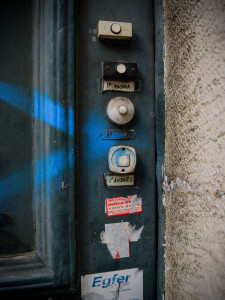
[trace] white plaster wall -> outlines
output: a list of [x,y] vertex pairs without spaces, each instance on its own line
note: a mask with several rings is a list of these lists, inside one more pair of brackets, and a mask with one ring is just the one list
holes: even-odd
[[179,299],[194,299],[214,300],[225,299],[225,0],[164,0],[165,18],[165,46],[166,54],[165,58],[166,116],[166,175],[164,184],[166,199],[166,240],[165,245],[166,281],[165,285],[166,299],[172,300]]

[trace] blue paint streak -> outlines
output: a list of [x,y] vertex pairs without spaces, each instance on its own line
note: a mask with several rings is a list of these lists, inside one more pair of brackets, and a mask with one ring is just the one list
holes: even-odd
[[[47,182],[49,183],[51,180],[55,180],[59,176],[65,176],[64,173],[68,164],[71,169],[74,164],[74,155],[71,148],[68,154],[65,148],[64,148],[55,152],[44,158],[41,158],[35,161],[34,176],[34,188],[37,189],[40,185],[40,183]],[[33,171],[31,165],[27,165],[18,169],[15,173],[8,177],[0,180],[0,203],[7,203],[7,198],[14,197],[19,194],[23,194],[27,192],[27,189],[33,189]],[[4,205],[1,204],[1,210],[4,209]],[[16,197],[14,201],[17,201]],[[62,182],[64,178],[62,177]]]
[[31,101],[29,99],[29,91],[25,91],[25,90],[3,82],[0,82],[0,98],[5,102],[26,113],[30,115],[32,114],[32,111],[33,109]]
[[[0,99],[19,110],[45,123],[50,125],[67,134],[71,137],[74,135],[74,112],[71,106],[68,110],[54,101],[49,97],[40,93],[36,90],[33,91],[33,101],[30,97],[30,92],[31,91],[16,87],[8,83],[0,82]],[[34,179],[33,176],[33,170],[31,165],[26,165],[22,167],[9,176],[0,180],[0,201],[3,203],[7,203],[7,199],[19,194],[30,193],[31,189],[33,189],[33,178],[35,188],[37,188],[41,182],[49,181],[61,174],[63,174],[68,163],[70,168],[74,168],[74,156],[72,148],[71,144],[67,154],[66,148],[61,149],[51,154],[46,157],[35,160]],[[3,205],[1,209],[5,206]]]
[[62,149],[44,158],[37,160],[35,164],[34,171],[35,177],[34,181],[35,187],[39,185],[42,182],[47,182],[54,178],[59,174],[62,174],[65,169],[66,163],[66,149]]
[[52,99],[47,96],[40,93],[36,90],[33,91],[34,101],[34,111],[33,113],[35,118],[52,126],[53,126],[59,130],[64,132],[67,133],[66,112],[65,108],[56,103],[52,101]]
[[69,107],[68,114],[68,134],[70,137],[74,136],[75,129],[74,128],[75,121],[74,118],[74,111],[72,107]]
[[[74,115],[73,108],[69,107],[67,116],[66,108],[62,106],[54,101],[49,97],[40,93],[34,88],[33,97],[34,101],[31,101],[29,92],[4,82],[0,82],[0,98],[5,102],[11,105],[21,111],[28,114],[41,121],[54,127],[63,132],[68,134],[70,137],[74,136]],[[68,123],[66,122],[68,117]]]
[[116,142],[112,140],[102,140],[99,136],[101,129],[105,129],[109,128],[109,125],[107,124],[105,116],[103,115],[96,114],[95,112],[92,112],[88,114],[88,119],[83,129],[83,132],[85,136],[84,139],[85,143],[83,146],[83,151],[85,156],[89,159],[97,159],[106,155],[107,155],[108,151],[110,147],[116,144]]
[[[24,166],[18,170],[13,174],[10,176],[5,178],[0,181],[0,202],[7,202],[7,199],[20,193],[26,193],[28,186],[30,187],[32,184],[32,171],[30,166]],[[4,206],[1,205],[1,210],[4,210]],[[14,202],[18,201],[16,200],[18,199],[14,198]]]

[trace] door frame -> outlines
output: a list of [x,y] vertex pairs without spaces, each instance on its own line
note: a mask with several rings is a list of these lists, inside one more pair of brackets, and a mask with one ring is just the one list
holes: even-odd
[[[74,0],[62,1],[44,1],[34,0],[34,32],[33,49],[34,61],[33,80],[34,120],[33,135],[34,169],[33,180],[34,186],[33,201],[34,205],[35,239],[35,251],[19,256],[0,258],[0,293],[15,293],[19,291],[32,294],[55,293],[73,291],[77,288],[76,283],[76,254],[75,193],[74,181],[75,173],[75,158],[74,147],[75,143],[74,130],[75,70],[75,6]],[[51,108],[52,115],[48,114]]]
[[[56,133],[54,129],[48,126],[44,122],[34,121],[34,169],[35,175],[34,180],[38,185],[34,192],[34,207],[36,234],[36,242],[35,251],[16,257],[0,258],[0,292],[15,291],[20,290],[32,294],[41,292],[52,294],[62,292],[74,291],[78,289],[79,275],[77,268],[76,233],[75,210],[75,137],[72,133],[74,129],[75,93],[75,0],[60,1],[45,1],[35,0],[34,37],[34,114],[41,121],[49,108],[45,99],[51,98],[56,100],[55,115],[59,114],[59,107],[63,107],[64,119],[55,121],[59,128],[63,127],[66,131],[67,138],[62,139],[62,135]],[[154,0],[155,32],[155,111],[156,133],[156,145],[157,161],[156,168],[158,199],[158,244],[157,275],[157,299],[164,299],[164,251],[163,247],[165,230],[165,211],[163,203],[163,181],[165,153],[165,105],[164,82],[164,23],[163,0]],[[39,156],[47,157],[51,155],[51,147],[53,142],[64,147],[63,158],[63,164],[60,175],[53,180],[43,180],[42,176],[49,167],[49,160],[44,158],[40,166]],[[67,251],[62,251],[63,246],[67,245]]]
[[164,75],[165,77],[164,68],[165,51],[164,30],[164,11],[163,0],[154,0],[154,13],[155,21],[154,19],[155,33],[155,107],[156,141],[156,153],[157,157],[156,162],[157,191],[158,195],[157,199],[158,215],[158,230],[157,271],[157,299],[159,300],[164,299],[165,289],[164,290],[165,274],[164,250],[165,236],[165,208],[163,202],[164,196],[163,185],[164,179],[165,157],[165,123],[166,119],[165,114],[165,104],[166,98],[165,98]]

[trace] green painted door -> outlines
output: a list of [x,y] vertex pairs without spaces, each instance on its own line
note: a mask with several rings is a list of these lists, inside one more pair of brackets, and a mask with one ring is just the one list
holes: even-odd
[[[85,300],[95,296],[100,299],[117,299],[115,295],[120,295],[118,299],[156,299],[156,261],[157,251],[156,190],[155,131],[154,68],[154,46],[153,1],[96,1],[84,0],[79,2],[77,13],[77,75],[76,79],[77,87],[77,112],[76,116],[77,126],[78,167],[77,180],[78,196],[79,252],[82,292]],[[121,154],[126,147],[135,148],[137,161],[135,170],[126,174],[126,154],[123,158],[125,162],[117,173],[109,168],[109,149],[114,146],[122,146]],[[121,97],[122,101],[116,109],[123,105],[129,107],[126,97],[134,108],[134,115],[131,121],[121,125],[110,119],[109,104]],[[99,21],[111,21],[102,25],[109,36],[98,36],[101,29]],[[120,22],[132,23],[132,39],[127,36],[131,33],[122,27],[131,25]],[[135,282],[131,280],[135,275],[141,291],[136,293]],[[115,118],[127,119],[121,114],[117,110]],[[122,32],[113,34],[112,25],[117,29]],[[114,186],[107,186],[109,180],[114,181]],[[106,85],[110,83],[113,90],[107,90]],[[126,276],[130,276],[130,282],[126,282]],[[129,160],[132,155],[125,151]],[[129,180],[134,180],[133,184],[129,186]],[[128,40],[123,40],[123,33]],[[118,65],[121,70],[117,71]]]

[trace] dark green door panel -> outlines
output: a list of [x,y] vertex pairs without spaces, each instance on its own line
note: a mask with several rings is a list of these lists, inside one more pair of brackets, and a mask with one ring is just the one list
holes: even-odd
[[[78,185],[80,240],[80,257],[81,275],[83,275],[134,268],[143,269],[144,279],[144,299],[154,299],[156,295],[156,199],[155,151],[154,74],[154,60],[153,1],[94,1],[84,0],[79,2],[77,17],[77,45],[78,49],[77,64],[77,121],[78,165]],[[108,149],[114,145],[126,145],[134,147],[137,153],[137,166],[136,170],[138,181],[137,188],[116,188],[110,189],[103,186],[101,182],[104,173],[109,171],[107,163]],[[120,61],[137,63],[141,91],[133,93],[109,92],[100,93],[98,85],[102,76],[101,69],[101,62]],[[106,106],[110,99],[118,96],[123,96],[129,98],[135,106],[135,114],[133,120],[122,128],[127,129],[134,129],[137,133],[137,137],[133,140],[101,140],[99,134],[102,129],[118,129],[118,126],[110,122],[106,114]],[[100,235],[105,229],[105,224],[118,223],[122,221],[135,225],[139,228],[144,225],[141,239],[136,242],[130,244],[130,258],[113,259],[108,250],[106,245],[101,243]],[[137,195],[143,199],[143,212],[134,214],[110,217],[105,215],[105,198],[133,195]],[[133,37],[131,41],[99,40],[96,34],[96,27],[99,20],[131,22],[133,26]]]
[[[154,1],[156,9],[163,8],[156,0],[114,0],[110,1],[102,0],[32,0],[8,0],[0,3],[0,35],[1,39],[0,56],[0,222],[0,299],[7,299],[11,296],[52,297],[66,293],[65,299],[81,299],[80,278],[85,275],[137,268],[143,270],[143,291],[145,300],[156,299],[157,273],[158,267],[160,280],[158,299],[160,299],[163,280],[163,230],[157,223],[163,216],[161,201],[161,172],[164,152],[163,63],[161,52],[156,53],[158,64],[155,69],[155,47],[161,51],[163,47],[161,40],[154,36],[154,30],[164,24],[156,18],[154,23]],[[108,172],[108,153],[110,146],[121,145],[135,147],[137,154],[137,166],[135,172],[135,187],[106,188],[103,174]],[[113,92],[101,92],[102,62],[118,62],[137,63],[140,90],[133,93]],[[143,228],[140,239],[134,242],[129,242],[129,257],[113,259],[106,245],[101,242],[101,235],[105,230],[105,224],[128,222],[137,229]],[[129,41],[99,40],[97,36],[97,24],[99,20],[129,22],[133,24],[133,38]],[[142,198],[143,212],[109,217],[105,214],[105,198],[134,195]],[[106,113],[106,107],[111,99],[119,96],[130,98],[135,108],[135,115],[131,122],[120,127],[109,120]],[[131,139],[117,140],[105,133],[105,129],[121,130],[135,129],[130,134]],[[157,214],[157,196],[160,197],[158,206],[159,216]],[[158,179],[158,196],[156,191],[156,178]],[[155,102],[155,71],[156,73],[156,98]],[[113,131],[114,136],[118,136],[118,131]],[[161,236],[157,237],[158,227]],[[161,256],[156,258],[159,250]],[[103,139],[101,133],[106,134]]]

